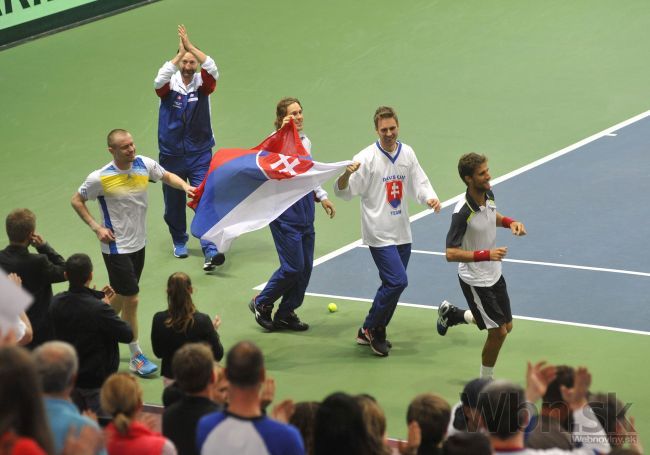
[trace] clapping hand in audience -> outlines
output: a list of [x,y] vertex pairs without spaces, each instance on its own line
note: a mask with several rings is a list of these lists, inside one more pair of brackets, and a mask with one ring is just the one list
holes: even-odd
[[285,423],[289,423],[290,420],[295,411],[295,403],[290,399],[286,399],[281,402],[273,407],[271,414],[272,418],[281,422]]
[[416,455],[421,442],[422,437],[421,433],[421,429],[417,421],[414,420],[408,424],[408,432],[407,441],[398,441],[398,450],[401,455]]
[[87,425],[85,425],[77,433],[77,428],[73,426],[70,429],[66,438],[62,453],[62,455],[94,455],[100,451],[104,444],[104,440],[102,432],[97,429]]
[[556,367],[553,365],[548,365],[546,361],[541,361],[533,365],[531,362],[527,362],[526,385],[526,398],[529,403],[534,403],[542,397],[546,392],[549,383],[550,383],[556,378]]
[[105,303],[110,305],[111,301],[115,295],[116,294],[113,288],[109,285],[105,285],[102,289],[102,291],[104,294],[104,298],[101,300],[105,302]]

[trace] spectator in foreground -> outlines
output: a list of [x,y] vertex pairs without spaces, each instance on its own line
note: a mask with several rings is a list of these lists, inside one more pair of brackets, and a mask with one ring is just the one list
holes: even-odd
[[411,402],[407,411],[407,423],[417,422],[421,430],[421,442],[417,452],[418,455],[431,455],[440,454],[442,442],[446,434],[448,425],[450,420],[451,410],[449,405],[443,398],[434,394],[426,393],[416,396]]
[[34,361],[28,352],[22,348],[15,346],[0,347],[0,447],[9,453],[50,454],[54,453],[54,446],[44,407],[40,382]]
[[89,409],[104,418],[100,405],[100,389],[105,380],[118,370],[120,360],[118,343],[130,343],[133,339],[133,332],[128,323],[119,317],[109,303],[114,293],[110,286],[105,286],[101,292],[90,287],[93,277],[93,265],[89,256],[85,254],[74,254],[65,261],[65,275],[70,285],[69,290],[55,295],[50,308],[50,317],[56,339],[68,342],[75,348],[79,361],[79,369],[75,387],[72,393],[72,399],[79,409],[84,410]]
[[321,404],[317,412],[314,436],[314,455],[329,455],[335,453],[339,455],[374,455],[383,452],[383,446],[380,441],[371,437],[365,423],[361,407],[355,397],[340,392],[329,395]]
[[459,432],[448,437],[443,444],[441,453],[444,455],[465,455],[469,454],[476,455],[492,455],[492,449],[488,438],[483,432]]
[[136,419],[143,408],[142,391],[135,376],[127,373],[115,373],[108,378],[101,389],[101,405],[104,410],[111,415],[113,420],[106,428],[106,445],[109,455],[135,454],[162,455],[175,455],[177,451],[173,443],[162,435],[152,430]]
[[[45,406],[54,441],[56,453],[62,453],[67,436],[71,433],[77,436],[84,427],[91,428],[101,436],[100,430],[97,422],[86,416],[81,414],[72,401],[71,397],[78,371],[78,361],[76,352],[70,344],[59,341],[51,341],[43,344],[33,351],[33,356],[40,378],[43,389]],[[98,437],[99,444],[95,449],[95,453],[104,454],[106,453],[101,442],[102,437]]]
[[[27,310],[26,314],[33,329],[33,339],[27,346],[31,349],[53,338],[48,318],[48,310],[52,296],[52,283],[65,282],[64,271],[64,259],[36,231],[36,215],[27,208],[12,210],[6,218],[6,232],[10,243],[5,249],[0,251],[0,266],[7,274],[16,273],[21,279],[23,288],[35,298],[32,304]],[[29,253],[28,246],[35,247],[37,254]]]
[[181,454],[198,455],[199,451],[196,446],[196,429],[199,419],[205,415],[221,410],[220,406],[211,400],[211,389],[216,381],[213,356],[209,346],[199,343],[189,343],[177,350],[173,357],[172,366],[177,385],[183,393],[182,397],[172,405],[165,409],[162,419],[162,433],[173,442]]
[[[506,381],[495,381],[486,386],[481,393],[479,404],[481,427],[487,431],[495,454],[504,454],[518,451],[523,455],[544,454],[542,450],[524,448],[524,431],[530,419],[530,406],[543,396],[549,383],[555,376],[554,367],[552,373],[541,362],[533,366],[529,363],[528,367],[526,392],[519,386]],[[576,368],[574,387],[570,389],[563,387],[563,396],[572,412],[576,431],[572,435],[574,442],[582,442],[582,448],[567,452],[556,448],[554,453],[593,454],[596,450],[607,454],[610,449],[605,432],[597,420],[587,401],[587,391],[591,381],[591,376],[586,368]]]
[[[243,341],[236,344],[227,354],[226,367],[226,376],[230,384],[229,395],[229,405],[226,411],[218,412],[204,416],[199,422],[197,430],[197,448],[203,453],[268,453],[272,455],[282,455],[304,454],[303,442],[296,428],[269,418],[262,414],[260,390],[266,377],[263,354],[256,345],[248,341]],[[239,434],[237,438],[227,437],[233,434]]]

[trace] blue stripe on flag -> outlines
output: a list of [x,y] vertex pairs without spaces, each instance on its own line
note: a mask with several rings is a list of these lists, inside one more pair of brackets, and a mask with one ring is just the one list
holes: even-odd
[[192,234],[197,237],[201,237],[234,208],[268,180],[265,174],[258,168],[256,160],[257,153],[251,153],[226,162],[214,170],[208,175],[202,196],[196,211],[191,227]]

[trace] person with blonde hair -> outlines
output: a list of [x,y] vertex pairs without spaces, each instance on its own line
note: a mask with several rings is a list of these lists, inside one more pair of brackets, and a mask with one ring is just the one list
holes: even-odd
[[161,372],[167,385],[173,382],[172,359],[176,351],[187,343],[203,342],[209,345],[215,360],[219,361],[223,358],[224,350],[217,331],[221,323],[221,318],[217,314],[213,319],[206,314],[197,311],[192,298],[194,291],[190,277],[182,272],[175,272],[168,278],[167,287],[167,295],[168,309],[155,314],[153,318],[151,337],[153,351],[156,356],[162,359]]
[[102,388],[100,397],[102,409],[112,416],[112,420],[106,428],[106,445],[109,455],[115,454],[138,453],[162,455],[175,455],[177,451],[173,443],[159,433],[152,430],[136,419],[143,408],[142,390],[135,376],[125,373],[115,373],[108,378]]

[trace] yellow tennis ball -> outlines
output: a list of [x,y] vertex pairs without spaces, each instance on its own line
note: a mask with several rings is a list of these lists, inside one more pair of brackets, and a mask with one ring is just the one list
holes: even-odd
[[337,311],[338,309],[336,304],[332,302],[333,303],[329,303],[327,309],[328,307],[329,312],[331,312],[332,313]]

